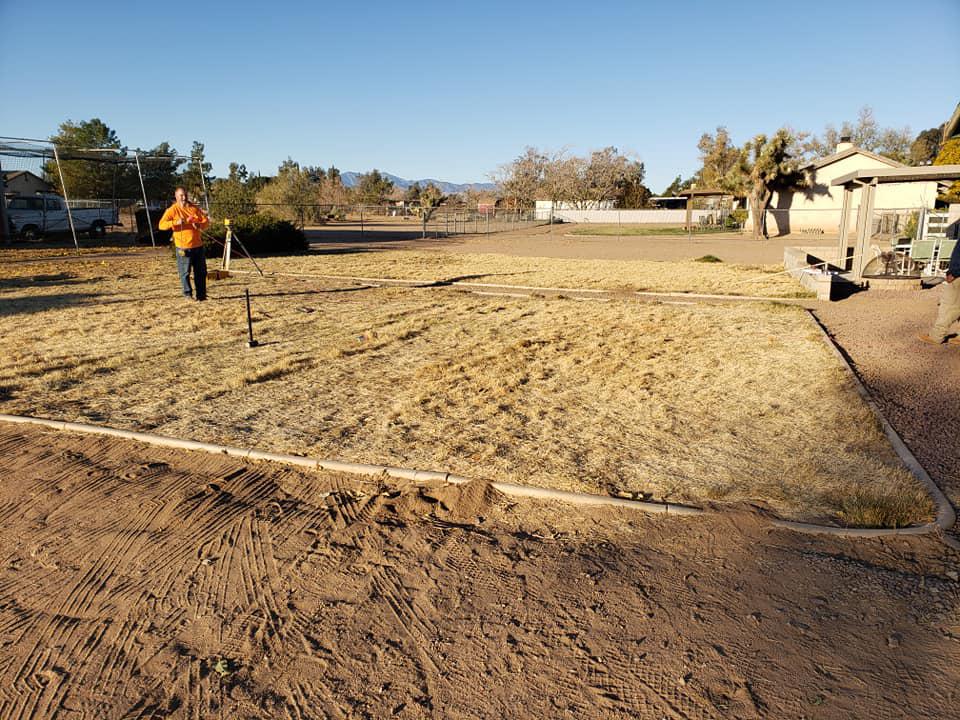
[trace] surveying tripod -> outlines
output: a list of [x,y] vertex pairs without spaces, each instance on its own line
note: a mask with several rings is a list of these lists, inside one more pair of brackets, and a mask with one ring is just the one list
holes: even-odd
[[263,272],[252,256],[243,244],[239,238],[233,231],[230,219],[224,219],[224,223],[226,230],[226,234],[224,242],[224,251],[220,270],[224,273],[229,273],[230,267],[232,248],[233,241],[236,243],[246,258],[250,260],[253,264],[260,276],[263,276]]

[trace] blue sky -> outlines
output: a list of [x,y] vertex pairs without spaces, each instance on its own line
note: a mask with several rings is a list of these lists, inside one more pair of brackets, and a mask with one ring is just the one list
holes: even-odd
[[947,29],[960,27],[959,0],[776,3],[772,2],[561,2],[408,3],[236,2],[153,3],[0,1],[0,135],[49,137],[63,120],[103,119],[129,147],[152,147],[165,139],[186,152],[194,139],[204,142],[217,174],[233,159],[267,175],[288,155],[302,163],[362,171],[375,167],[409,178],[432,177],[458,182],[481,181],[528,145],[579,152],[610,145],[635,153],[646,163],[648,186],[660,192],[676,174],[690,175],[697,167],[696,143],[701,133],[726,124],[737,141],[785,125],[819,132],[826,123],[854,119],[861,105],[871,105],[881,126],[910,126],[914,132],[943,123],[960,99],[960,54]]

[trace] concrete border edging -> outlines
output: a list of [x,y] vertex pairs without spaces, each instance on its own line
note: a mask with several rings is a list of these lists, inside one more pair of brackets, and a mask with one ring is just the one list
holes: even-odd
[[824,342],[837,358],[852,381],[857,392],[874,414],[897,455],[930,495],[938,509],[935,521],[924,525],[901,528],[840,528],[783,520],[773,520],[772,524],[776,527],[794,530],[799,532],[863,538],[896,535],[916,535],[949,530],[956,523],[956,514],[948,498],[934,481],[886,418],[867,387],[812,310],[807,307],[807,315],[819,332]]
[[[676,291],[648,291],[616,290],[600,288],[579,288],[482,283],[453,280],[412,280],[406,279],[324,274],[277,272],[266,272],[264,276],[342,280],[370,283],[378,283],[403,287],[421,288],[438,287],[453,287],[523,291],[525,295],[542,292],[585,294],[615,298],[630,297],[658,297],[685,298],[695,300],[710,300],[734,302],[778,302],[795,303],[813,298],[770,297],[746,295],[730,295],[680,292]],[[254,274],[253,271],[230,269],[230,274]]]
[[[459,485],[470,482],[471,478],[444,472],[419,470],[390,466],[356,463],[255,450],[175,438],[161,435],[72,422],[5,414],[0,414],[0,422],[36,425],[64,431],[100,435],[132,440],[156,446],[226,455],[247,460],[257,460],[292,465],[311,469],[374,476],[385,474],[391,477],[419,483],[440,481]],[[615,506],[649,513],[689,517],[704,515],[712,512],[697,507],[668,503],[654,503],[610,496],[575,492],[495,481],[490,483],[493,488],[506,495],[531,499],[564,502],[584,506]],[[775,519],[769,521],[773,527],[808,533],[858,538],[879,537],[895,535],[920,535],[935,531],[943,527],[937,523],[901,528],[846,528]]]
[[[118,437],[170,448],[203,451],[246,459],[276,462],[314,469],[374,476],[383,474],[417,483],[435,481],[459,484],[469,482],[470,478],[443,472],[356,463],[327,459],[315,459],[297,455],[266,452],[94,425],[5,414],[0,414],[0,421],[38,425],[60,430]],[[868,538],[901,535],[921,535],[950,529],[956,523],[956,514],[948,498],[930,476],[883,414],[879,406],[842,351],[810,308],[805,308],[812,323],[851,379],[857,392],[873,413],[898,456],[931,496],[937,508],[936,521],[922,525],[899,528],[848,528],[777,519],[769,520],[773,527],[804,533],[854,538]],[[587,506],[605,505],[629,508],[649,513],[689,516],[702,515],[710,511],[695,507],[666,503],[653,503],[609,496],[575,492],[493,481],[490,486],[507,495],[545,500],[553,500]],[[471,283],[452,283],[485,287],[514,287]],[[604,295],[610,291],[591,290],[585,291]],[[760,300],[772,300],[768,298],[749,298]],[[528,288],[547,290],[552,288]],[[698,296],[682,294],[692,298]]]
[[[470,482],[470,478],[442,472],[310,458],[296,455],[267,452],[176,438],[160,435],[85,424],[6,414],[0,414],[0,422],[36,425],[64,431],[118,437],[157,446],[227,455],[243,459],[275,462],[308,468],[372,476],[385,475],[418,483],[437,481],[459,484]],[[690,516],[706,514],[703,509],[669,503],[653,503],[609,496],[574,492],[502,482],[490,482],[493,488],[507,495],[534,499],[558,501],[587,506],[612,506],[628,508],[649,513]]]

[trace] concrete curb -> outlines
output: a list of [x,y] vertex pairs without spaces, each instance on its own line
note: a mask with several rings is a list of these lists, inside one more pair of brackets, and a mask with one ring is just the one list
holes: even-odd
[[[86,424],[4,414],[0,414],[0,421],[38,425],[66,431],[97,434],[123,438],[163,447],[203,451],[247,459],[277,462],[315,469],[373,476],[385,474],[391,477],[417,482],[439,481],[460,484],[469,482],[470,478],[442,472],[310,458],[296,455],[273,453]],[[874,414],[898,456],[929,493],[937,506],[936,521],[924,525],[901,528],[847,528],[776,519],[769,520],[773,527],[805,533],[854,538],[867,538],[903,535],[921,535],[950,529],[956,523],[956,514],[949,500],[923,467],[888,421],[845,355],[835,343],[811,309],[807,308],[808,315],[823,339],[849,375],[858,393]],[[652,503],[586,493],[577,493],[510,483],[492,482],[490,486],[507,495],[544,500],[552,500],[587,506],[601,505],[623,507],[651,513],[687,516],[703,515],[708,512],[700,508],[668,503]],[[537,290],[564,290],[557,288],[532,288],[472,283],[450,283],[467,286]],[[342,276],[310,276],[315,277],[362,280],[368,282],[388,281],[383,279]],[[674,294],[691,298],[728,298],[721,296]],[[741,296],[737,299],[776,301],[775,299]],[[568,291],[611,294],[603,290]],[[422,284],[422,281],[399,281],[406,284]]]
[[[468,289],[487,290],[518,291],[515,296],[527,295],[544,292],[584,295],[622,299],[632,297],[655,298],[661,297],[698,300],[737,302],[776,302],[793,304],[812,300],[812,298],[785,298],[742,295],[732,295],[674,292],[639,291],[541,286],[534,286],[437,280],[409,280],[405,279],[340,275],[301,273],[267,272],[265,276],[326,279],[373,283],[403,287],[459,287]],[[230,274],[256,274],[252,271],[230,269]]]
[[824,342],[831,350],[845,369],[858,393],[880,423],[888,440],[901,460],[929,493],[937,507],[936,521],[924,525],[890,529],[837,528],[813,524],[779,520],[772,521],[773,526],[801,532],[850,537],[878,537],[894,535],[918,535],[951,529],[956,521],[956,514],[948,498],[923,467],[887,419],[869,391],[844,354],[811,309],[807,309],[808,316],[819,332]]
[[[372,476],[385,474],[391,477],[408,480],[417,483],[437,481],[459,484],[467,483],[471,479],[449,473],[310,458],[296,455],[264,452],[255,450],[175,438],[160,435],[78,423],[4,414],[0,414],[0,422],[36,425],[63,431],[100,435],[132,440],[156,446],[221,454],[243,459],[275,462],[308,468]],[[572,492],[501,482],[492,482],[491,487],[509,496],[565,502],[586,506],[613,506],[627,508],[649,513],[690,516],[701,515],[706,512],[699,508],[668,503],[653,503],[609,496]]]

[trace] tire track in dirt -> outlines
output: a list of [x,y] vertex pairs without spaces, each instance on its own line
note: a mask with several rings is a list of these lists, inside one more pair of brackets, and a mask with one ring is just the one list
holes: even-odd
[[393,568],[382,566],[376,569],[371,579],[371,587],[376,593],[376,597],[385,600],[402,630],[410,639],[418,659],[418,670],[423,683],[423,692],[431,701],[431,708],[434,717],[438,708],[438,684],[440,670],[429,649],[433,643],[435,634],[432,629],[428,613],[417,604],[402,587],[397,573]]
[[[950,644],[938,644],[934,623],[960,601],[955,585],[930,576],[946,567],[935,554],[909,556],[921,540],[838,545],[779,532],[771,539],[750,516],[694,523],[600,511],[572,519],[573,509],[500,501],[478,485],[472,488],[390,486],[212,456],[203,457],[108,439],[102,441],[1,426],[0,487],[0,689],[0,719],[29,720],[51,717],[141,718],[326,717],[652,717],[691,720],[785,716],[855,717],[859,707],[877,718],[894,718],[904,706],[931,716],[955,693],[952,671],[960,656]],[[903,654],[887,646],[887,638],[900,638]],[[771,577],[797,580],[764,585]]]
[[[134,641],[142,628],[120,617],[99,626],[87,637],[75,633],[83,620],[110,615],[119,595],[136,587],[129,581],[106,591],[118,567],[137,555],[160,571],[184,553],[186,545],[173,546],[167,553],[152,557],[145,545],[149,529],[163,512],[176,505],[168,496],[182,489],[185,483],[171,483],[157,499],[145,498],[127,520],[127,527],[117,531],[110,525],[100,528],[89,541],[101,540],[103,545],[99,555],[79,577],[78,581],[47,600],[47,611],[32,622],[23,623],[24,612],[15,613],[14,621],[19,623],[22,636],[33,636],[25,655],[26,661],[18,667],[7,667],[1,680],[20,696],[20,702],[4,711],[12,718],[29,718],[37,714],[41,701],[48,704],[57,701],[56,693],[50,693],[62,683],[33,683],[33,679],[50,670],[43,667],[42,647],[52,644],[70,649],[78,675],[83,675],[91,654],[103,643],[110,648],[97,671],[90,671],[98,685],[112,687],[121,693],[130,672]],[[254,558],[252,565],[243,571],[249,605],[267,605],[269,617],[278,616],[277,607],[267,601],[264,593],[257,591],[264,577],[277,575],[269,569],[264,551],[250,545],[256,542],[249,532],[244,537],[246,554]],[[86,482],[75,485],[75,498],[88,498],[116,493],[118,483],[103,472],[86,472]],[[208,536],[230,521],[231,508],[207,507],[202,503],[194,503],[193,512],[206,527]],[[273,489],[255,474],[246,478],[231,477],[252,503],[270,495]],[[73,516],[92,509],[83,502],[61,505],[48,519],[48,532],[53,535]],[[70,476],[94,463],[78,454],[68,458],[67,467],[59,475]],[[5,633],[15,628],[14,623],[3,623]],[[22,588],[24,577],[19,577],[12,584]],[[33,604],[39,599],[27,594],[26,601]],[[101,461],[108,452],[95,458]],[[192,546],[197,538],[188,538]]]
[[[47,647],[74,647],[77,653],[73,664],[81,671],[91,660],[91,654],[102,638],[92,637],[83,642],[79,634],[84,632],[84,620],[111,617],[116,606],[107,588],[118,568],[136,554],[143,542],[143,532],[161,511],[163,506],[148,502],[146,513],[131,519],[133,526],[126,530],[113,533],[104,550],[75,583],[65,585],[61,592],[46,595],[43,599],[49,610],[41,615],[37,615],[34,625],[25,629],[24,635],[30,635],[24,662],[20,667],[0,678],[0,682],[8,683],[19,690],[23,701],[12,709],[11,718],[34,718],[42,696],[47,695],[50,687],[60,688],[61,684],[41,683],[39,691],[31,685],[31,678],[46,677],[43,673],[58,673],[55,667],[35,663]],[[36,593],[24,595],[24,601],[37,604],[40,600]],[[118,622],[120,635],[113,640],[122,649],[123,626]],[[98,630],[101,636],[105,635],[110,625],[104,625]],[[58,695],[56,690],[46,702],[52,702]],[[113,678],[108,672],[105,679],[109,681]],[[31,694],[36,703],[30,702]]]

